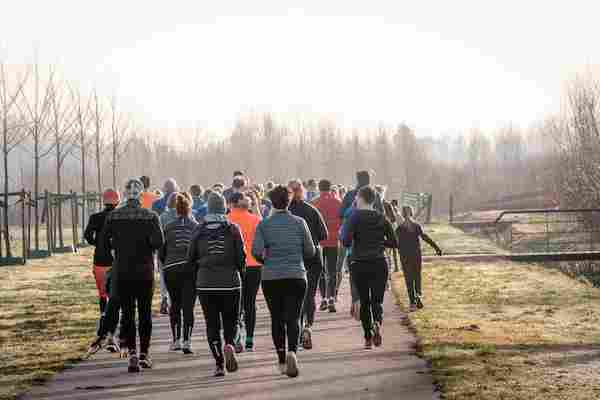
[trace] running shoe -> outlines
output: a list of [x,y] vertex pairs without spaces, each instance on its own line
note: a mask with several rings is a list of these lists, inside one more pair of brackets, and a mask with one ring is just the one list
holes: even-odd
[[309,327],[305,327],[303,331],[302,343],[305,350],[311,350],[313,346],[312,339],[312,333],[310,328]]
[[106,350],[111,353],[118,353],[120,350],[118,345],[114,339],[115,338],[111,335],[110,334],[107,338],[106,345]]
[[299,374],[299,369],[298,364],[297,357],[295,352],[288,352],[287,356],[286,357],[286,375],[291,378],[296,378]]
[[235,350],[233,346],[231,345],[227,345],[224,347],[225,359],[225,364],[227,372],[236,372],[238,369],[238,363],[235,354]]
[[285,363],[278,363],[278,367],[279,371],[282,375],[286,375],[287,373],[287,364]]
[[225,375],[225,371],[222,365],[217,365],[214,373],[214,377],[224,377]]
[[129,353],[128,366],[128,372],[131,373],[138,373],[141,371],[140,366],[140,364],[138,356],[134,353],[130,354]]
[[84,354],[84,359],[87,359],[101,350],[104,345],[105,338],[101,336],[99,336],[91,343],[85,355]]
[[142,353],[139,358],[139,364],[142,368],[147,369],[151,369],[153,364],[151,359],[149,356],[149,355]]
[[366,338],[365,341],[365,349],[369,350],[372,349],[373,345],[373,339],[371,338]]
[[254,352],[254,347],[253,340],[254,339],[246,337],[245,347],[245,351],[250,352]]
[[320,311],[324,311],[328,309],[328,303],[326,299],[323,299],[321,302],[319,309]]
[[187,355],[192,354],[193,354],[192,343],[191,345],[191,340],[188,340],[183,342],[182,349],[183,353]]
[[122,345],[121,344],[119,356],[121,359],[125,359],[129,357],[129,355],[128,348]]
[[382,326],[381,322],[375,322],[374,327],[374,332],[373,343],[376,347],[380,347],[382,344]]
[[423,309],[424,307],[424,305],[421,298],[417,296],[416,305],[418,309]]
[[179,339],[177,339],[172,342],[169,348],[169,351],[180,351],[182,348],[181,340]]
[[167,298],[163,298],[161,302],[160,310],[160,314],[164,315],[168,315],[169,313],[168,301]]
[[235,353],[239,354],[244,352],[244,346],[242,342],[241,334],[239,334],[234,344]]
[[334,299],[332,297],[329,301],[328,307],[328,311],[331,313],[335,313],[337,312]]

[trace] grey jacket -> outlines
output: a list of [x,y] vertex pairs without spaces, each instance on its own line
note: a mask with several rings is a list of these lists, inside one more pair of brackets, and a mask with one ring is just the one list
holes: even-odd
[[274,210],[272,215],[260,222],[256,230],[255,238],[252,247],[252,253],[255,258],[263,263],[262,280],[293,279],[306,279],[306,271],[304,260],[314,257],[316,250],[311,234],[305,221],[301,218],[294,216],[288,211]]

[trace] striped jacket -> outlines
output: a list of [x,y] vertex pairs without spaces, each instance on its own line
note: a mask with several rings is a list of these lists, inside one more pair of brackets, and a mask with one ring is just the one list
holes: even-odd
[[198,224],[193,217],[179,217],[175,220],[167,224],[165,228],[165,242],[160,251],[159,256],[162,263],[162,270],[166,271],[175,268],[182,270],[187,263],[187,257],[192,235]]

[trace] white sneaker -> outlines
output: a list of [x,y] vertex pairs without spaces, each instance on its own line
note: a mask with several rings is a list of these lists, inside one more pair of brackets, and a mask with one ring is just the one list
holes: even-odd
[[296,353],[292,352],[288,352],[286,359],[286,375],[291,378],[296,378],[299,374],[299,370],[297,358]]
[[182,348],[181,344],[181,340],[179,339],[176,340],[171,343],[169,350],[172,351],[180,351]]
[[183,341],[182,350],[184,354],[193,354],[191,340],[186,340],[188,341]]
[[287,364],[285,363],[282,364],[278,362],[278,364],[277,364],[279,372],[283,375],[286,375],[287,371]]

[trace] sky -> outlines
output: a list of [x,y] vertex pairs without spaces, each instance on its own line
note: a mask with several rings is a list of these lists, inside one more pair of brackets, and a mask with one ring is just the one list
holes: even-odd
[[477,1],[473,0],[435,1],[270,0],[260,1],[145,1],[3,0],[0,21],[0,57],[10,64],[32,62],[35,53],[41,62],[56,64],[66,77],[85,90],[94,87],[107,96],[116,96],[121,108],[135,114],[149,127],[179,127],[197,125],[213,130],[229,130],[239,115],[250,112],[273,112],[291,120],[316,116],[330,119],[349,129],[406,122],[420,134],[437,136],[475,128],[494,129],[510,123],[525,127],[559,110],[566,82],[579,72],[600,66],[600,26],[595,19],[600,11],[600,2],[579,0]]

